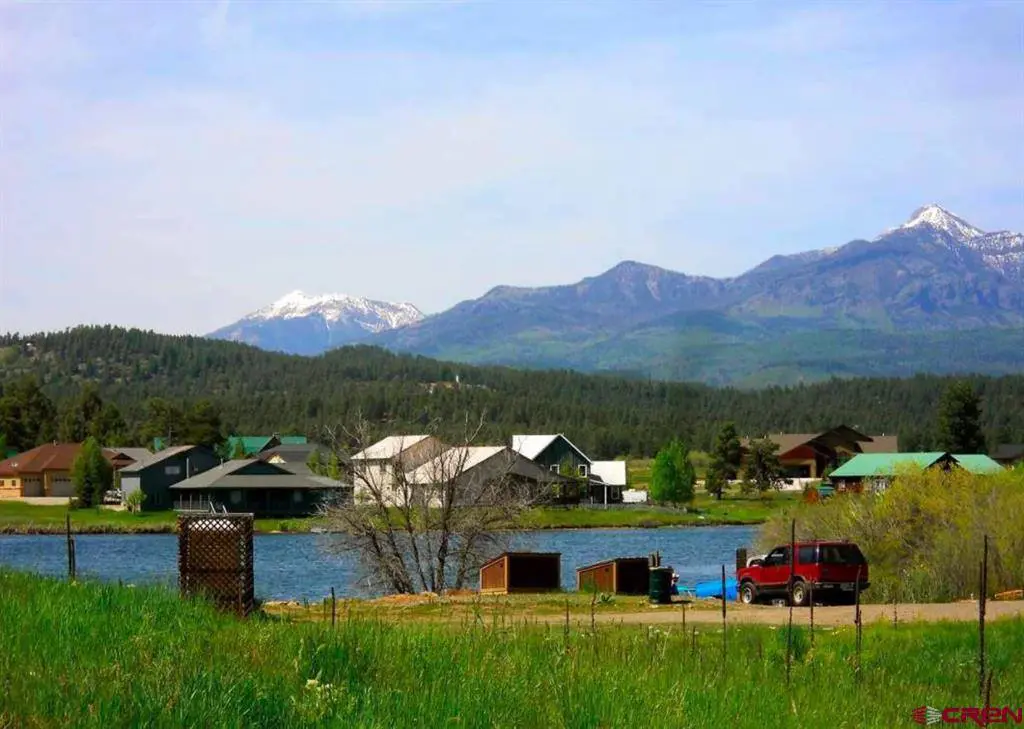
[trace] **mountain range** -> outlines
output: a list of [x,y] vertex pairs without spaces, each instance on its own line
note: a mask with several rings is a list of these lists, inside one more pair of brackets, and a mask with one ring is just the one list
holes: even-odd
[[501,286],[439,314],[423,317],[415,307],[341,297],[306,298],[293,295],[209,336],[239,340],[267,348],[308,355],[354,341],[456,361],[623,372],[665,379],[691,379],[718,384],[763,385],[855,375],[908,375],[918,372],[1016,372],[1024,365],[1024,235],[1007,231],[985,232],[939,206],[927,205],[914,212],[906,222],[870,239],[793,255],[776,255],[738,277],[723,279],[687,275],[632,261],[623,262],[604,273],[569,285],[534,288]]

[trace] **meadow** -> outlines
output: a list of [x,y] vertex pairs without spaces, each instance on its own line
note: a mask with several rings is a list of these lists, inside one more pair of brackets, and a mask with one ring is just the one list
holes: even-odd
[[[722,629],[706,625],[688,629],[629,626],[528,625],[513,614],[487,619],[468,617],[459,624],[387,621],[340,615],[338,624],[297,622],[258,615],[242,621],[163,590],[59,581],[0,570],[0,681],[3,685],[0,726],[338,727],[445,726],[489,727],[778,726],[889,727],[911,725],[910,711],[919,706],[976,706],[979,700],[976,665],[977,627],[970,624],[876,624],[865,626],[859,668],[853,628],[795,633],[791,680],[786,680],[786,630],[730,625],[724,660]],[[992,705],[1024,704],[1024,622],[1015,619],[991,623],[988,634]]]

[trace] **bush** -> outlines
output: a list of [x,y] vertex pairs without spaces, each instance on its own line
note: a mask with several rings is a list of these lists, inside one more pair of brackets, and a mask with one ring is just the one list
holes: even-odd
[[129,512],[141,512],[143,504],[146,498],[146,494],[140,489],[135,489],[125,497],[125,504]]
[[989,593],[1024,587],[1024,471],[1007,471],[996,475],[978,476],[959,470],[947,473],[933,470],[902,473],[884,494],[839,494],[820,504],[802,504],[785,514],[775,516],[761,528],[760,546],[769,548],[789,541],[791,517],[797,520],[797,539],[850,539],[858,544],[869,560],[871,589],[863,596],[870,601],[889,601],[896,597],[903,602],[952,600],[977,595],[983,535],[989,534]]

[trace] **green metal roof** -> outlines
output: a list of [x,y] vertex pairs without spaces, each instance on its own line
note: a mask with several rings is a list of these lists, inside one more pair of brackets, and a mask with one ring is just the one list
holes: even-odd
[[963,468],[969,472],[976,474],[997,473],[1004,470],[1002,466],[987,455],[981,454],[953,454],[954,460]]
[[900,468],[915,467],[923,469],[934,464],[946,455],[943,451],[918,453],[858,454],[831,473],[830,478],[858,478],[874,476],[888,476],[895,475]]
[[227,439],[227,447],[228,453],[233,454],[239,442],[242,444],[243,452],[247,455],[252,455],[260,452],[269,445],[274,436],[229,436]]
[[286,435],[278,437],[281,445],[306,445],[308,441],[306,436],[292,435]]

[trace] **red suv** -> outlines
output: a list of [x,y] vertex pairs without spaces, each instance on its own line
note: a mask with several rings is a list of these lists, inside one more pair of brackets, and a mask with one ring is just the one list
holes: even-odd
[[815,541],[796,543],[796,558],[793,567],[793,582],[791,594],[789,590],[790,570],[790,545],[777,546],[765,556],[749,560],[747,566],[737,570],[739,600],[748,605],[763,597],[786,597],[790,595],[794,607],[809,604],[812,587],[815,602],[843,604],[853,604],[856,584],[859,580],[861,592],[869,587],[867,561],[859,548],[851,542]]

